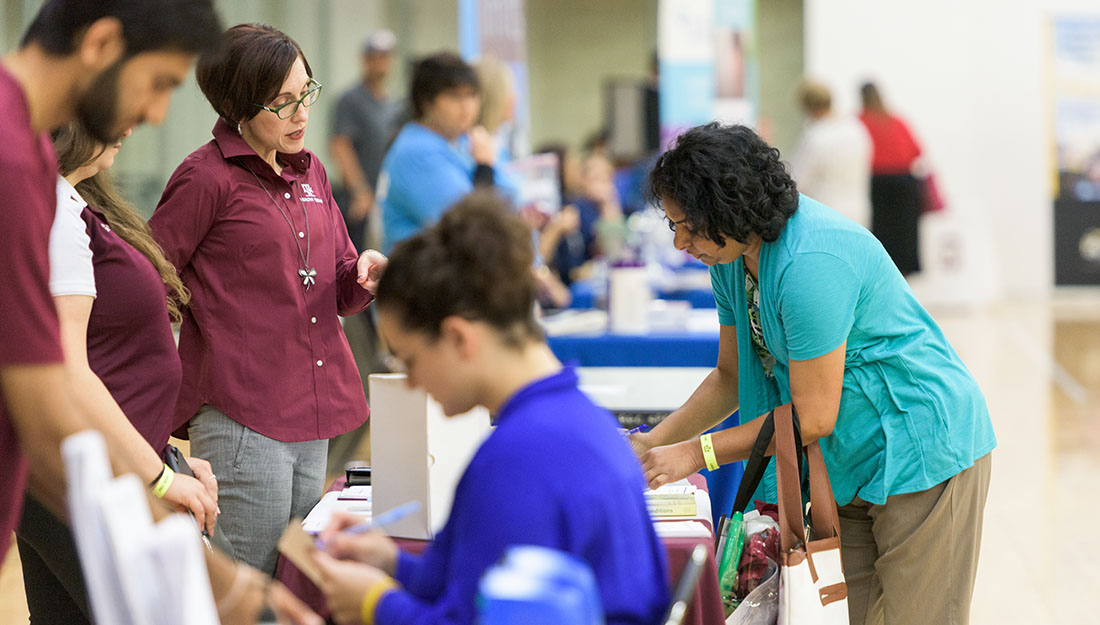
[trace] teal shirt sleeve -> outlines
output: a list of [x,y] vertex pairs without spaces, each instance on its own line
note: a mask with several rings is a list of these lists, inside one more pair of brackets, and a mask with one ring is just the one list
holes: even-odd
[[798,361],[809,360],[832,352],[846,341],[853,325],[862,281],[848,261],[833,254],[819,251],[797,254],[786,268],[779,284],[778,295],[778,308],[786,339],[789,359]]
[[725,265],[715,265],[710,268],[710,274],[712,289],[715,300],[720,325],[729,326],[736,326],[736,321],[730,289],[733,276],[739,274],[737,263],[732,263]]

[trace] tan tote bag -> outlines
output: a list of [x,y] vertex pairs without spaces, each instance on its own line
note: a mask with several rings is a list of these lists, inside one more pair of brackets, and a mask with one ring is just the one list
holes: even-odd
[[842,568],[838,513],[819,443],[815,441],[804,447],[808,462],[811,528],[809,537],[804,521],[802,494],[800,486],[799,453],[795,442],[793,404],[786,404],[774,410],[780,535],[780,576],[778,625],[848,625],[847,589]]

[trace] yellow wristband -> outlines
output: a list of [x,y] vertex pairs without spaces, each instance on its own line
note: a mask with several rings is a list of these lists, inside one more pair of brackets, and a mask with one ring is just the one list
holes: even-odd
[[152,491],[157,498],[163,498],[173,482],[175,474],[166,464],[160,476],[154,485]]
[[712,441],[712,435],[708,433],[701,436],[700,438],[702,450],[707,469],[712,471],[719,468],[719,464],[717,461]]
[[373,625],[377,606],[382,597],[388,592],[398,587],[397,582],[390,577],[386,577],[373,584],[367,591],[364,596],[361,606],[361,617],[364,625]]

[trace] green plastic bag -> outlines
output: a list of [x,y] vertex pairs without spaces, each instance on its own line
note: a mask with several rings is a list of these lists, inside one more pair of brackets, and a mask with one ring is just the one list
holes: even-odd
[[735,596],[735,591],[737,584],[738,567],[745,540],[743,516],[741,512],[735,512],[729,519],[727,526],[727,534],[721,556],[718,574],[720,591],[726,616],[730,615],[736,608],[739,602]]

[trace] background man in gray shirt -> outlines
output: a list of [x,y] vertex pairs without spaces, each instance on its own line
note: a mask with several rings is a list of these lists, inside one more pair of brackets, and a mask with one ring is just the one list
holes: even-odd
[[363,80],[345,91],[339,99],[333,111],[329,151],[335,159],[339,176],[334,184],[334,196],[344,216],[351,239],[358,249],[366,249],[369,218],[375,207],[375,190],[383,156],[398,127],[400,120],[401,105],[388,95],[386,83],[391,70],[396,37],[390,30],[379,30],[367,37],[362,46]]

